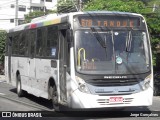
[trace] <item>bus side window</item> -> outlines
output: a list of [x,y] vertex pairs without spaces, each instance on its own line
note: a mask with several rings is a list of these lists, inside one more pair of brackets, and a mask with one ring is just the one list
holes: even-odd
[[27,31],[25,31],[25,55],[28,56],[29,55],[29,51],[28,47],[29,45],[29,36],[28,38],[29,32]]
[[29,55],[32,59],[34,57],[35,51],[35,37],[36,33],[35,32],[37,31],[34,30],[32,31],[30,31],[28,37],[29,37],[29,41],[30,41],[29,45],[30,53],[29,51],[30,55]]
[[27,50],[26,47],[27,49],[26,42],[27,42],[26,37],[26,33],[27,32],[23,31],[20,36],[19,47],[19,54],[24,56]]
[[13,38],[13,40],[12,53],[14,55],[19,55],[19,33],[16,33]]
[[37,29],[37,33],[36,46],[36,56],[43,56],[44,54],[44,50],[45,52],[44,48],[45,50],[44,43],[44,31],[43,30],[45,29],[41,28],[39,29]]
[[46,50],[47,48],[46,53],[46,55],[50,57],[56,57],[57,55],[57,46],[58,42],[57,44],[58,40],[58,27],[56,26],[51,26],[47,28],[47,45]]

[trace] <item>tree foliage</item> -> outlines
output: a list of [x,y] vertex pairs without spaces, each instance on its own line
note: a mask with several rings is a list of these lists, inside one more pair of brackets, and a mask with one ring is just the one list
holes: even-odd
[[86,5],[85,4],[84,9],[85,11],[98,10],[102,10],[115,11],[130,12],[142,14],[146,19],[148,26],[149,31],[151,36],[151,41],[153,54],[154,58],[153,60],[154,65],[156,65],[155,60],[156,55],[157,57],[156,51],[156,47],[160,42],[160,10],[157,8],[155,12],[153,14],[152,9],[153,3],[157,3],[155,4],[160,5],[160,2],[156,2],[159,0],[89,0]]
[[57,13],[56,12],[55,10],[46,10],[48,11],[43,12],[45,11],[38,11],[30,12],[30,13],[25,15],[25,17],[24,15],[25,19],[24,23],[28,23],[31,22],[32,19],[38,17],[42,16],[53,13]]
[[0,31],[0,64],[3,64],[4,62],[5,46],[6,34],[6,32],[4,31]]
[[76,0],[58,0],[57,11],[59,13],[63,13],[74,12],[78,10],[78,1]]
[[[151,40],[152,48],[155,58],[156,56],[156,47],[159,42],[160,44],[160,1],[158,0],[82,0],[84,4],[84,11],[91,11],[96,10],[94,11],[100,10],[100,11],[104,10],[111,11],[117,11],[128,12],[139,13],[145,16],[148,26],[151,37]],[[31,21],[31,19],[52,13],[56,13],[56,12],[60,13],[65,12],[76,11],[77,8],[75,7],[79,7],[78,5],[78,1],[76,0],[59,0],[58,3],[57,7],[57,11],[45,11],[47,12],[40,11],[32,12],[26,15],[25,16],[25,23],[27,23]],[[0,61],[3,61],[4,57],[4,46],[5,32],[1,32],[0,39]],[[152,11],[153,8],[152,7],[154,3],[159,6],[159,10],[157,7],[154,13]],[[155,60],[155,59],[156,58],[152,59]]]
[[141,13],[143,12],[145,7],[143,3],[144,2],[132,0],[111,0],[113,1],[109,0],[92,0],[88,2],[86,6],[85,4],[84,10],[86,11],[90,10],[88,11],[93,10],[102,10],[115,11],[130,12]]

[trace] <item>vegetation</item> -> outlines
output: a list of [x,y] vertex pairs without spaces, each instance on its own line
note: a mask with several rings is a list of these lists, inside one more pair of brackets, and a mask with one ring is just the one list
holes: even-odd
[[115,11],[130,12],[141,13],[143,12],[145,7],[143,3],[144,2],[133,0],[111,0],[113,1],[109,0],[93,0],[89,2],[88,3],[85,7],[85,10],[102,10]]
[[73,2],[73,0],[58,0],[57,11],[59,13],[64,13],[73,12],[77,11],[78,7],[77,5],[79,4],[77,2]]
[[[155,67],[156,65],[156,59],[158,55],[156,51],[157,51],[156,47],[160,42],[160,1],[158,0],[111,0],[89,0],[86,5],[85,4],[84,9],[85,11],[92,10],[102,10],[115,11],[130,12],[143,14],[146,19],[148,26],[149,31],[151,36],[151,40],[153,56],[153,63]],[[154,6],[155,8],[152,7]],[[154,5],[155,3],[155,7]]]
[[47,10],[46,12],[42,11],[38,11],[30,12],[30,13],[25,15],[24,17],[25,17],[24,23],[28,23],[31,22],[32,19],[38,17],[46,15],[52,13],[56,13],[56,11],[54,10]]
[[0,64],[4,64],[4,59],[5,47],[6,33],[5,31],[0,31]]
[[[156,67],[156,63],[155,61],[157,57],[156,47],[159,42],[160,44],[160,1],[158,0],[82,0],[84,8],[82,9],[85,11],[100,10],[117,11],[130,12],[139,13],[145,16],[148,26],[151,37],[151,41],[153,54],[153,62]],[[51,13],[57,13],[55,12],[61,13],[65,12],[74,11],[78,10],[79,6],[78,7],[78,2],[72,2],[76,0],[59,0],[57,7],[57,11],[48,11],[44,12],[40,11],[32,12],[26,15],[25,16],[25,23],[26,23],[30,22],[32,18],[38,17]],[[0,61],[2,62],[4,58],[4,39],[6,38],[5,33],[4,31],[0,32]],[[155,8],[152,7],[154,6]]]

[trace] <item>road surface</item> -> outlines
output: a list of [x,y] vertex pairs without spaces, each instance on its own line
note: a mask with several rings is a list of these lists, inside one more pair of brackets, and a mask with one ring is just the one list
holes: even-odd
[[[118,112],[113,110],[109,111],[103,111],[83,112],[73,112],[63,113],[65,112],[59,113],[55,112],[51,105],[51,102],[48,100],[41,98],[33,96],[34,95],[27,94],[23,97],[20,98],[17,96],[15,87],[12,86],[6,83],[7,82],[0,77],[0,110],[1,112],[6,111],[12,112],[10,113],[16,112],[20,114],[24,113],[27,114],[29,112],[34,113],[41,114],[42,118],[45,119],[51,120],[56,119],[58,120],[63,119],[72,120],[76,119],[91,120],[103,120],[107,119],[112,120],[136,120],[137,118],[133,117],[127,117],[124,115],[122,114],[127,114],[127,116],[129,116],[129,114],[132,114],[132,116],[136,116],[136,114],[140,114],[138,115],[141,116],[146,115],[145,112],[152,111],[149,113],[153,114],[152,116],[157,114],[159,117],[137,117],[139,118],[138,119],[147,120],[158,120],[160,119],[160,97],[158,96],[153,98],[153,105],[148,108],[136,108],[138,107],[132,108],[128,108],[124,110],[126,111],[130,111],[130,113],[127,112],[122,112],[118,110]],[[118,117],[115,116],[121,114],[120,117],[116,118]],[[17,117],[16,116],[16,120],[21,118]],[[41,119],[38,115],[39,119],[37,120]],[[154,111],[158,111],[159,112],[154,112]],[[14,119],[13,116],[12,119]],[[27,113],[25,113],[26,112],[27,110]]]

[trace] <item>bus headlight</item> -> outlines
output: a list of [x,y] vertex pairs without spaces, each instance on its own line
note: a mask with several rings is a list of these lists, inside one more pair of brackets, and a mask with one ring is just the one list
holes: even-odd
[[89,90],[86,85],[85,81],[79,77],[76,76],[76,79],[78,83],[78,89],[82,92],[86,93],[90,93]]
[[148,89],[150,87],[151,75],[150,75],[146,77],[144,81],[143,88],[143,90]]

